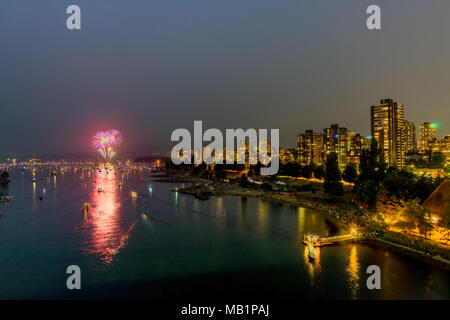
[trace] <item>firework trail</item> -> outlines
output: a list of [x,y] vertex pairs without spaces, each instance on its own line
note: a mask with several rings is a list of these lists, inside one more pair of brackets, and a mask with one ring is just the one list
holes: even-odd
[[105,131],[101,131],[97,133],[93,136],[92,141],[93,146],[97,149],[108,163],[116,154],[113,149],[114,146],[118,146],[122,140],[121,134],[118,130],[113,129]]

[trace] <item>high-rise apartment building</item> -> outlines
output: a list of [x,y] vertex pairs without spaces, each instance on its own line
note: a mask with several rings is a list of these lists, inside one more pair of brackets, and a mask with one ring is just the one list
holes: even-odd
[[425,152],[431,148],[431,142],[433,142],[437,138],[436,134],[437,124],[433,123],[425,122],[424,123],[420,125],[420,132],[419,147],[419,151],[421,152]]
[[323,157],[325,160],[328,153],[334,152],[337,154],[338,162],[340,169],[344,169],[347,163],[347,154],[349,150],[350,146],[350,138],[351,132],[346,129],[348,128],[340,127],[339,128],[338,124],[333,124],[328,128],[323,129],[323,149],[324,153]]
[[413,151],[417,149],[417,145],[415,127],[414,123],[406,120],[404,122],[404,127],[405,133],[404,131],[405,137],[405,144],[406,142],[405,152]]
[[347,155],[347,163],[352,163],[359,167],[360,160],[360,156],[362,155],[364,149],[369,149],[370,145],[370,140],[363,136],[357,133],[355,133],[350,135],[349,139],[350,143],[349,149]]
[[307,165],[311,163],[320,164],[323,162],[322,151],[323,141],[323,137],[321,134],[315,133],[311,130],[306,130],[305,133],[298,134],[298,155],[300,163],[304,165]]
[[404,165],[405,149],[404,118],[404,105],[389,99],[382,99],[379,105],[371,106],[371,136],[376,139],[384,153],[386,163],[389,165],[396,166],[402,169]]

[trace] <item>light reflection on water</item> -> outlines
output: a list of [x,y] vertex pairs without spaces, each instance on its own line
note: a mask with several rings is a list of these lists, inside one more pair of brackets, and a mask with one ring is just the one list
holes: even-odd
[[[106,264],[110,264],[119,250],[125,246],[131,232],[138,222],[137,218],[126,230],[120,214],[121,202],[118,198],[118,194],[120,190],[113,170],[108,171],[102,169],[101,173],[96,171],[94,181],[91,188],[89,200],[90,204],[90,209],[84,213],[84,221],[82,227],[87,238],[83,247],[87,255],[94,255],[102,262]],[[136,204],[136,199],[132,198],[131,200],[134,205]]]
[[[131,283],[213,274],[234,273],[244,281],[251,281],[260,291],[272,289],[263,285],[270,280],[280,293],[286,288],[299,294],[299,298],[334,297],[347,299],[380,297],[385,298],[448,298],[448,276],[440,270],[382,249],[352,244],[346,244],[316,248],[316,260],[309,261],[307,247],[300,243],[304,234],[333,235],[338,231],[318,213],[312,210],[253,198],[217,197],[204,201],[171,190],[181,185],[151,182],[152,189],[149,193],[149,182],[140,180],[141,174],[98,171],[91,172],[78,169],[61,174],[47,182],[47,172],[36,172],[37,182],[33,184],[31,172],[12,174],[12,183],[5,188],[15,199],[0,209],[0,222],[0,284],[3,289],[0,298],[25,296],[37,288],[45,278],[49,292],[58,292],[58,273],[64,279],[66,265],[80,263],[88,283],[95,282],[102,288],[105,284],[124,285]],[[366,269],[369,264],[378,264],[383,271],[381,292],[369,292],[365,287]],[[240,275],[241,270],[250,270],[255,279]],[[91,206],[87,213],[80,212],[84,202],[89,202]],[[33,270],[41,270],[40,279],[34,277]],[[138,196],[134,200],[129,194],[134,190]],[[23,281],[27,285],[19,286],[13,281]],[[63,292],[50,297],[65,297]],[[123,181],[123,188],[118,187],[119,181]]]
[[360,272],[360,266],[358,262],[357,247],[356,245],[352,245],[350,252],[349,259],[349,263],[347,269],[347,271],[349,275],[348,282],[349,280],[349,285],[353,299],[357,299],[357,293],[359,288]]
[[309,257],[309,250],[307,246],[305,244],[303,251],[303,261],[305,265],[308,272],[308,274],[310,278],[310,283],[312,287],[316,286],[316,284],[320,279],[321,274],[322,272],[322,268],[320,262],[320,248],[315,246],[314,251],[314,255],[315,257],[313,261]]

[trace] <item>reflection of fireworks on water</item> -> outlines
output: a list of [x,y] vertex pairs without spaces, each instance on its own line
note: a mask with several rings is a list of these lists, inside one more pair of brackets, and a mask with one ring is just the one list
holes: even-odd
[[105,161],[109,162],[114,156],[116,154],[113,149],[113,146],[116,146],[120,144],[122,139],[121,134],[118,130],[113,129],[105,131],[101,131],[95,134],[92,141],[93,146],[101,153],[105,160]]

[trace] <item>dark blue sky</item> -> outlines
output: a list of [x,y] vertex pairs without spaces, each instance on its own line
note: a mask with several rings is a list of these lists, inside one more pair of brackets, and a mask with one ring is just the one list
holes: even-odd
[[[96,130],[114,128],[121,130],[124,136],[124,149],[142,154],[170,151],[170,133],[181,126],[192,130],[193,120],[203,120],[205,128],[280,128],[281,146],[295,146],[297,134],[307,129],[320,130],[334,122],[368,136],[370,129],[369,106],[386,97],[391,97],[406,105],[406,118],[417,123],[425,121],[440,121],[440,134],[450,134],[450,76],[450,1],[397,0],[393,1],[340,0],[320,1],[255,0],[239,1],[183,0],[85,1],[45,0],[41,1],[1,0],[0,5],[0,91],[1,125],[0,156],[21,155],[37,152],[43,153],[84,152],[91,150],[90,139]],[[370,31],[365,27],[366,9],[369,4],[379,4],[382,10],[382,30]],[[66,7],[71,4],[80,5],[82,12],[82,31],[66,30]]]

